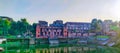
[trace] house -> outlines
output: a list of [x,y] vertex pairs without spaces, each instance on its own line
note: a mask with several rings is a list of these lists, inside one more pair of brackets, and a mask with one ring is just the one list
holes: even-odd
[[[64,30],[64,35],[70,37],[71,39],[71,37],[75,38],[76,37],[83,36],[83,33],[86,37],[87,36],[86,33],[88,33],[91,27],[91,24],[90,23],[78,22],[67,22],[64,24],[64,28],[65,32]],[[68,35],[65,35],[66,34]]]
[[36,27],[36,38],[68,38],[66,37],[71,38],[75,38],[83,36],[88,36],[90,34],[90,35],[94,35],[94,33],[90,33],[89,32],[90,28],[91,30],[91,23],[79,22],[66,22],[64,25],[62,20],[57,20],[55,21],[51,24],[48,26],[48,22],[44,21],[39,21],[39,22]]
[[[41,21],[43,22],[39,22],[36,28],[36,38],[57,38],[63,36],[63,27],[59,27],[52,25],[54,26],[48,26],[46,21]],[[45,24],[45,25],[44,26],[44,24]]]

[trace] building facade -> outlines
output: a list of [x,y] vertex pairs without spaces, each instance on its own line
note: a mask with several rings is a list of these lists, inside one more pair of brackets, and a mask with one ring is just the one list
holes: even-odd
[[55,38],[62,37],[63,36],[63,32],[62,28],[54,27],[42,27],[38,25],[37,24],[36,34],[36,38]]
[[104,20],[103,25],[103,32],[107,34],[108,32],[109,34],[110,29],[110,25],[114,24],[113,23],[112,20]]
[[64,25],[62,20],[58,20],[54,21],[51,25],[50,23],[50,26],[48,26],[46,21],[39,21],[39,22],[36,28],[36,38],[65,38],[69,37],[70,38],[74,38],[82,36],[88,36],[89,31],[91,27],[91,23],[76,22],[66,22]]
[[[63,27],[57,25],[54,23],[50,25],[52,26],[48,26],[46,21],[42,21],[41,23],[40,20],[36,28],[36,38],[54,38],[63,37]],[[44,26],[44,24],[45,24],[45,25]]]
[[89,23],[75,22],[66,22],[64,26],[64,36],[68,36],[69,38],[74,37],[72,38],[83,36],[88,36],[88,33],[91,27],[91,24]]

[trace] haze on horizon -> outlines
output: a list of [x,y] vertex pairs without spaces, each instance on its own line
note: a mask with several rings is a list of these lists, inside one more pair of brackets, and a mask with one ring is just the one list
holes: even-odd
[[0,0],[0,16],[7,16],[13,18],[14,20],[18,20],[22,18],[26,18],[30,23],[37,22],[40,20],[44,20],[50,22],[48,23],[52,23],[53,21],[58,19],[59,20],[63,20],[64,22],[68,21],[83,22],[90,22],[93,18],[102,19],[100,20],[110,19],[114,21],[120,21],[120,0]]

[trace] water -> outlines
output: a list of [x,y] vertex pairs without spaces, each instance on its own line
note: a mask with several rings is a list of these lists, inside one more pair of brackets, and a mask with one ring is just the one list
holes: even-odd
[[104,53],[103,47],[104,48],[103,46],[87,45],[83,45],[75,44],[49,44],[51,45],[47,44],[42,44],[40,45],[31,45],[27,46],[29,45],[24,45],[17,47],[6,47],[3,49],[7,49],[5,51],[1,52],[0,53]]

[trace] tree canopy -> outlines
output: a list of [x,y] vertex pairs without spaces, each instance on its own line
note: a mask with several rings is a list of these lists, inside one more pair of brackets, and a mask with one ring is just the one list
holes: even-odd
[[12,21],[5,19],[0,18],[0,36],[13,35],[11,36],[23,35],[34,34],[35,36],[35,30],[36,24],[30,25],[25,18],[17,21],[12,20],[14,21]]
[[11,25],[11,21],[10,21],[6,19],[5,20],[1,18],[0,19],[0,35],[7,35],[8,33],[9,28],[10,30]]
[[91,23],[91,32],[101,32],[102,30],[102,22],[99,18],[99,20],[95,19],[93,19]]

